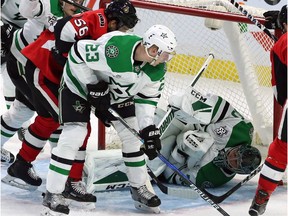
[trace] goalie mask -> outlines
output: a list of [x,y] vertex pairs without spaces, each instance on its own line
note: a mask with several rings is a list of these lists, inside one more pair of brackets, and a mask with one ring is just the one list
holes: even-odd
[[134,28],[137,23],[139,19],[137,18],[136,11],[135,7],[133,6],[129,0],[115,0],[111,2],[105,10],[105,16],[107,17],[108,21],[115,20],[117,21],[117,29],[118,29],[125,25],[126,26],[130,29]]
[[216,166],[227,169],[238,174],[249,174],[259,166],[261,162],[261,155],[258,149],[254,147],[250,146],[247,146],[241,145],[239,146],[230,148],[229,150],[225,151],[224,150],[219,152],[218,156],[214,158],[213,162]]
[[[146,52],[149,57],[154,58],[154,61],[158,61],[156,60],[161,56],[162,59],[163,57],[163,62],[166,62],[172,59],[172,58],[175,54],[175,49],[177,45],[177,43],[176,38],[174,34],[168,27],[161,25],[154,25],[148,29],[144,34],[143,39],[143,44],[145,48]],[[154,45],[158,47],[158,51],[156,57],[149,56],[148,49]]]

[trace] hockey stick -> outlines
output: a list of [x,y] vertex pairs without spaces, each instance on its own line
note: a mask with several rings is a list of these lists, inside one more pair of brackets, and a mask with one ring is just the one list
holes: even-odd
[[[184,182],[192,189],[197,192],[199,196],[217,210],[223,215],[226,216],[230,216],[229,214],[216,203],[204,192],[200,189],[184,174],[176,167],[167,160],[162,154],[158,152],[158,157],[168,166],[181,177],[182,177]],[[135,136],[143,143],[143,141],[139,134],[135,129],[131,128],[125,120],[115,111],[111,108],[109,108],[108,111],[118,120]]]
[[237,190],[243,185],[251,179],[260,172],[263,166],[263,164],[261,165],[247,176],[247,177],[237,184],[232,188],[224,194],[220,196],[217,196],[210,193],[204,189],[203,190],[210,198],[214,200],[215,203],[220,203],[226,199],[233,193]]
[[77,3],[77,2],[72,1],[74,0],[61,0],[64,2],[72,5],[79,8],[80,9],[84,11],[89,11],[93,9],[91,9],[86,7]]
[[263,25],[255,18],[246,10],[240,5],[238,5],[240,4],[234,1],[236,0],[229,0],[231,4],[232,4],[244,15],[253,23],[260,29],[265,33],[272,39],[276,42],[279,39],[274,35]]
[[170,187],[165,185],[159,180],[148,166],[147,165],[147,170],[149,175],[154,182],[155,182],[158,187],[164,194],[176,197],[190,199],[194,199],[198,198],[198,194],[193,191],[189,190],[186,189],[188,188],[178,187]]
[[[161,135],[164,134],[164,133],[172,121],[174,117],[174,113],[175,109],[179,109],[178,108],[174,108],[170,107],[169,108],[167,111],[167,112],[158,125],[159,130]],[[209,64],[214,58],[214,57],[213,53],[209,53],[208,57],[205,62],[204,62],[202,66],[197,73],[190,84],[191,87],[194,87],[197,82],[201,76],[202,74],[207,68]]]

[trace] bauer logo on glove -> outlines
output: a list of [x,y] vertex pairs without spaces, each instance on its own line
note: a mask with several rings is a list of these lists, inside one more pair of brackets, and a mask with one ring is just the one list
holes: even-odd
[[107,83],[103,81],[98,82],[100,83],[94,84],[87,84],[88,95],[87,96],[87,101],[93,106],[94,106],[97,111],[104,111],[109,109],[110,107],[110,101],[109,88],[108,83]]
[[89,92],[90,96],[94,98],[96,98],[104,96],[108,94],[109,93],[109,89],[105,90],[107,91],[101,92]]
[[140,135],[144,142],[145,149],[144,147],[143,149],[144,153],[148,156],[149,160],[152,160],[157,157],[157,151],[159,151],[161,150],[160,131],[155,125],[151,125],[147,127],[140,131]]

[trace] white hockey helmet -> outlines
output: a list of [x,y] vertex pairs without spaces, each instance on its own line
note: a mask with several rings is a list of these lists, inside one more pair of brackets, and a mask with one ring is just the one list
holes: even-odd
[[175,53],[175,49],[177,45],[177,43],[175,35],[169,28],[163,25],[154,25],[148,29],[144,34],[143,39],[143,45],[145,46],[146,50],[152,46],[152,45],[156,45],[158,48],[158,53],[155,59],[157,60],[160,55],[165,52],[169,54],[169,57],[167,61],[171,60],[171,59]]

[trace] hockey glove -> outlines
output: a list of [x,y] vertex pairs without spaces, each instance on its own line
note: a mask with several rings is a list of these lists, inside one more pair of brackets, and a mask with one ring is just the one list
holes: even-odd
[[16,29],[12,26],[9,24],[5,24],[1,22],[1,57],[5,57],[8,52],[10,51],[11,43],[12,45],[13,34]]
[[101,111],[108,110],[110,106],[110,99],[108,83],[107,83],[103,81],[98,82],[100,83],[94,84],[87,84],[88,93],[87,97],[87,101],[93,106],[94,106],[97,111]]
[[264,18],[265,16],[265,21],[264,26],[269,29],[281,29],[281,27],[278,21],[278,17],[279,11],[268,11],[264,13],[263,14]]
[[144,141],[144,147],[143,149],[144,153],[148,156],[149,160],[152,160],[157,157],[157,151],[159,151],[161,150],[160,131],[155,125],[151,125],[147,127],[140,131],[140,136]]

